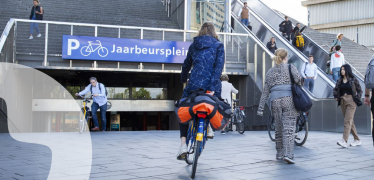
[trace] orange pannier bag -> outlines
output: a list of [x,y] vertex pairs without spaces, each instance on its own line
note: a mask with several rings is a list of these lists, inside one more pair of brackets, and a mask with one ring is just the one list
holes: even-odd
[[207,112],[208,115],[206,119],[210,120],[211,127],[215,130],[219,130],[225,127],[231,117],[232,113],[230,105],[209,94],[207,94],[202,90],[197,90],[192,93],[189,97],[176,101],[175,106],[175,113],[179,122],[183,124],[186,124],[194,118],[197,112],[197,111],[202,112]]

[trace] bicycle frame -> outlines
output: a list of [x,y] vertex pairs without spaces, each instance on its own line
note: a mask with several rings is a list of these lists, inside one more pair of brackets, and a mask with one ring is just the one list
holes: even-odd
[[[207,133],[209,120],[208,120],[204,118],[200,118],[196,117],[193,121],[193,122],[188,131],[186,144],[192,143],[196,140],[197,141],[202,141],[203,143],[203,145],[199,151],[202,152],[202,150],[205,146],[206,141],[207,137]],[[193,154],[195,152],[190,152],[190,154]]]

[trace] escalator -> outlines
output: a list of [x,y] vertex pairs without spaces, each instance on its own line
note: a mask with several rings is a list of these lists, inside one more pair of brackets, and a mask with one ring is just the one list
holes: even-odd
[[[252,34],[258,38],[264,46],[268,42],[269,42],[271,37],[275,37],[277,40],[277,47],[286,49],[288,52],[288,61],[293,64],[299,69],[308,61],[308,57],[304,54],[295,48],[285,39],[276,31],[270,26],[259,16],[249,9],[251,14],[251,21],[252,31],[251,31],[241,23],[238,20],[237,13],[238,15],[239,9],[243,7],[243,3],[240,1],[233,0],[231,6],[231,12],[232,10],[231,19],[231,25],[237,33],[245,33]],[[323,70],[319,68],[318,71],[318,77],[315,81],[315,86],[313,93],[313,97],[318,98],[331,98],[333,95],[333,88],[335,84],[331,78],[327,76]]]
[[[278,30],[279,28],[279,24],[284,21],[284,17],[274,11],[265,4],[259,0],[246,0],[249,9],[251,13],[251,26],[252,24],[254,34],[261,39],[264,43],[270,40],[271,34],[277,38],[278,42],[277,41],[278,48],[282,47],[287,46],[293,49],[293,51],[299,51],[291,45],[292,44],[284,39]],[[310,38],[304,34],[303,34],[305,42],[305,52],[309,52],[309,54],[313,54],[314,58],[314,62],[319,68],[319,77],[322,77],[334,87],[335,83],[323,70],[327,69],[326,68],[326,63],[329,59],[328,52],[316,43]],[[232,12],[237,14],[243,6],[242,1],[238,0],[232,0]],[[351,66],[354,73],[356,77],[360,82],[361,87],[364,87],[363,75],[358,72],[355,68]],[[325,89],[321,87],[320,88],[319,84],[315,84],[315,87],[319,87],[317,88],[314,93],[317,97],[321,97],[319,91],[323,91]],[[302,53],[298,53],[302,59],[307,60],[307,57]],[[282,41],[283,46],[281,46],[279,41]],[[331,97],[331,93],[330,96],[326,96],[321,98]]]

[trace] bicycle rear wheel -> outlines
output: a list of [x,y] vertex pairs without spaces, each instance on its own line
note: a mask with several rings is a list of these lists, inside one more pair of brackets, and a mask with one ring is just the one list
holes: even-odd
[[295,131],[295,145],[300,146],[302,146],[306,142],[308,134],[308,122],[305,120],[304,115],[300,114],[297,118],[297,121]]
[[[238,116],[238,117],[236,125],[237,125],[237,131],[241,134],[243,134],[245,132],[244,128],[245,130],[244,123],[244,119],[242,115],[240,114]],[[238,112],[240,113],[241,113],[242,112]]]
[[275,123],[274,118],[270,115],[269,114],[267,125],[268,133],[271,140],[272,141],[276,142],[275,141]]
[[194,179],[195,177],[197,167],[198,159],[200,155],[200,150],[202,143],[201,141],[196,141],[196,145],[194,151],[194,156],[193,161],[191,174],[191,178]]

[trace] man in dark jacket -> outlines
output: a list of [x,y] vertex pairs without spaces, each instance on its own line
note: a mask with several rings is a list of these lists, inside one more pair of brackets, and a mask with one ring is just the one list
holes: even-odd
[[286,37],[286,38],[289,42],[291,37],[290,36],[292,29],[292,23],[288,18],[288,16],[285,16],[285,21],[282,21],[279,25],[280,28],[282,28],[281,33],[282,31],[283,36]]
[[305,25],[300,31],[301,24],[300,26],[300,23],[297,23],[295,27],[291,32],[291,38],[292,40],[294,36],[296,31],[299,31],[301,34],[303,31],[306,27]]

